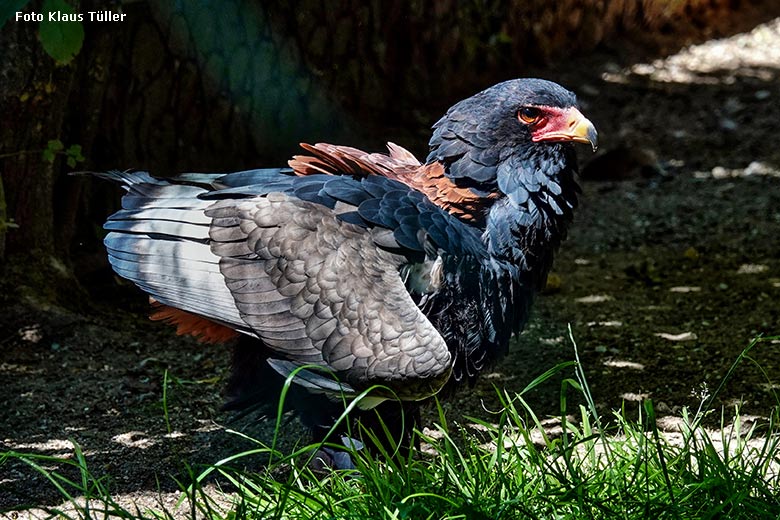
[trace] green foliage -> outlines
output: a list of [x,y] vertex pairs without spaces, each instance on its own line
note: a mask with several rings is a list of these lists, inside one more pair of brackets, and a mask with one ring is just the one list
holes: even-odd
[[76,166],[76,164],[85,160],[85,158],[82,154],[82,149],[81,145],[74,144],[69,147],[65,152],[67,165],[72,168]]
[[69,167],[74,168],[79,163],[84,161],[86,159],[82,154],[82,146],[77,144],[71,145],[66,150],[61,140],[56,139],[48,141],[47,146],[42,153],[44,161],[52,163],[58,154],[62,154],[66,157],[66,161]]
[[[574,365],[575,377],[566,379],[562,386],[560,430],[556,433],[547,430],[522,395],[556,374],[573,367],[569,362],[546,372],[520,393],[498,391],[504,409],[488,419],[466,419],[467,425],[452,424],[438,406],[439,423],[432,429],[416,433],[423,445],[423,453],[404,454],[386,430],[356,432],[370,449],[346,449],[342,444],[326,446],[349,451],[357,469],[313,471],[310,463],[324,445],[304,446],[286,455],[255,440],[256,448],[221,460],[182,487],[181,506],[187,498],[190,510],[130,511],[121,508],[111,499],[105,479],[92,475],[78,446],[73,460],[17,453],[0,454],[0,464],[7,459],[19,459],[41,472],[71,504],[78,518],[114,517],[171,519],[177,517],[272,519],[539,519],[729,518],[734,519],[777,518],[780,513],[780,440],[779,403],[764,422],[745,428],[737,408],[731,422],[722,413],[719,433],[702,428],[702,419],[712,411],[682,412],[680,433],[670,434],[657,430],[653,405],[649,400],[639,407],[639,420],[630,420],[616,411],[610,419],[598,416],[580,363]],[[77,467],[82,478],[71,481],[44,466],[56,462]],[[587,405],[568,411],[566,393],[572,391],[583,392]],[[269,459],[268,465],[253,472],[236,467],[256,467],[246,458],[260,454]],[[204,487],[205,479],[217,476],[227,491]],[[737,362],[747,359],[758,340],[745,349]],[[75,499],[80,494],[88,500]]]
[[56,17],[64,15],[67,19],[67,15],[76,15],[75,9],[63,0],[45,0],[42,9],[43,19],[40,23],[39,34],[41,43],[45,51],[60,64],[68,64],[78,53],[82,46],[84,38],[84,28],[80,21],[51,20],[48,15],[53,12]]
[[53,162],[57,154],[61,152],[64,148],[64,144],[58,139],[53,140],[49,140],[46,147],[43,151],[43,157],[44,161],[49,162]]

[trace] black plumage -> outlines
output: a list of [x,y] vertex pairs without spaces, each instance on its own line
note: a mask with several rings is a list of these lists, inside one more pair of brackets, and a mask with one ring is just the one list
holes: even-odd
[[159,180],[144,174],[110,173],[101,175],[121,182],[127,190],[122,209],[106,222],[108,255],[117,273],[131,280],[167,308],[161,316],[179,325],[180,331],[208,336],[218,327],[238,331],[234,375],[230,387],[233,407],[274,398],[266,383],[283,378],[305,364],[319,365],[335,374],[306,369],[300,373],[295,398],[306,410],[301,415],[314,429],[324,427],[339,408],[341,393],[351,397],[378,383],[390,389],[363,404],[369,408],[396,396],[409,403],[427,398],[448,384],[475,380],[479,372],[506,352],[511,335],[524,327],[534,294],[542,285],[577,205],[576,162],[572,142],[595,142],[595,130],[577,109],[574,94],[545,80],[527,79],[503,82],[455,105],[435,125],[426,164],[420,164],[406,150],[391,144],[389,157],[331,145],[305,146],[314,155],[294,157],[289,168],[254,170],[229,174],[187,174],[177,179]]

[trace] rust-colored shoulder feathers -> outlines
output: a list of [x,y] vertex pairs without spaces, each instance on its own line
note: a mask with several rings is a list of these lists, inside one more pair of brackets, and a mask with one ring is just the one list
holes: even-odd
[[472,222],[480,219],[482,213],[495,197],[482,196],[465,187],[459,187],[445,175],[445,167],[440,163],[422,164],[407,150],[393,143],[388,143],[389,154],[369,153],[350,147],[319,143],[312,145],[302,143],[301,147],[311,155],[296,155],[288,163],[297,175],[326,174],[344,174],[360,177],[371,175],[379,175],[399,181],[423,193],[435,204],[464,221]]

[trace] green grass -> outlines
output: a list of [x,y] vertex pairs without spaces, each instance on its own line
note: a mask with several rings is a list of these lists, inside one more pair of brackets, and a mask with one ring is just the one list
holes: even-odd
[[[778,427],[779,403],[762,423],[744,426],[737,410],[711,410],[711,404],[734,369],[695,412],[682,411],[679,434],[659,432],[651,400],[640,404],[639,419],[629,420],[619,411],[608,417],[598,417],[582,366],[577,361],[557,366],[537,378],[520,393],[498,392],[504,409],[488,420],[455,418],[465,426],[446,418],[440,406],[438,425],[420,435],[424,454],[402,455],[385,433],[357,432],[374,449],[352,452],[357,469],[315,473],[307,465],[321,445],[306,446],[286,455],[258,442],[257,448],[220,461],[182,485],[182,502],[188,504],[177,510],[140,511],[123,509],[112,499],[104,479],[93,476],[79,448],[71,461],[18,453],[3,453],[0,462],[16,458],[38,469],[74,507],[67,512],[51,511],[73,518],[168,518],[172,517],[330,519],[594,519],[779,518],[780,512],[780,431]],[[523,395],[560,371],[574,366],[575,378],[564,379],[561,394],[561,427],[556,435],[547,432]],[[53,462],[77,466],[81,480],[71,480],[42,467]],[[268,466],[256,472],[237,469],[247,457],[259,454],[269,457]],[[706,414],[721,413],[721,427],[714,433],[701,425]],[[566,398],[573,391],[583,394],[586,404],[569,411]],[[743,352],[733,366],[751,360],[750,351],[764,340],[756,339]]]

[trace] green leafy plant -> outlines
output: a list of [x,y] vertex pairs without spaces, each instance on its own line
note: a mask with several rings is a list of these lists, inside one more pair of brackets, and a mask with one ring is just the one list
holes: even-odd
[[[83,25],[76,10],[64,0],[45,0],[42,6],[39,27],[39,38],[42,46],[46,53],[62,65],[70,63],[80,50],[83,44],[85,34]],[[21,11],[29,4],[31,0],[5,0],[0,3],[0,27],[4,26],[8,21],[14,19],[17,12]]]
[[[43,18],[39,27],[39,34],[41,43],[45,51],[60,64],[67,64],[77,55],[81,48],[84,40],[84,30],[82,22],[68,19],[70,15],[77,15],[75,9],[63,0],[45,0],[42,9]],[[60,19],[61,15],[66,19]],[[55,15],[50,18],[50,14]]]
[[42,153],[44,161],[53,162],[57,155],[61,154],[65,156],[67,164],[72,168],[86,159],[82,154],[82,145],[74,144],[65,149],[65,147],[61,140],[56,139],[48,141],[47,146]]

